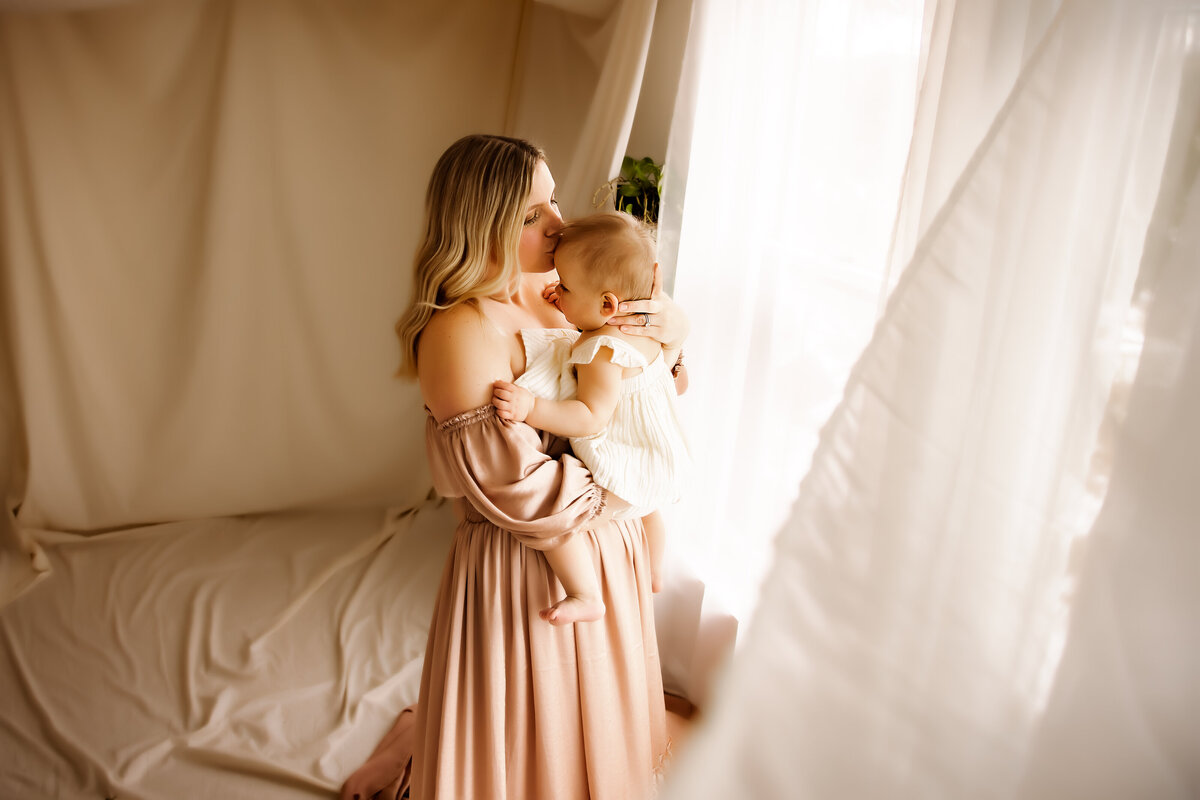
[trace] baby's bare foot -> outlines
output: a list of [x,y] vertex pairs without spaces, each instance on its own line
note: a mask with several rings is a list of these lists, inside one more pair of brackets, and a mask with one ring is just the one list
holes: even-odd
[[598,599],[588,599],[570,595],[552,606],[541,611],[539,615],[542,619],[556,625],[561,625],[598,620],[604,616],[606,609],[604,603]]

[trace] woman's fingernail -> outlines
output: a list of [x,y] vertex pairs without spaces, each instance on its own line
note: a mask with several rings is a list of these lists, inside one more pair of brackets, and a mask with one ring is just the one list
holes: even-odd
[[627,303],[622,303],[620,304],[619,305],[619,310],[623,312],[628,311],[629,307]]

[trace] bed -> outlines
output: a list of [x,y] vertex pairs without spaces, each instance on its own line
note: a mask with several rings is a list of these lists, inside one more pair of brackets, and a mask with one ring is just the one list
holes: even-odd
[[0,733],[0,795],[7,797],[177,797],[278,798],[327,797],[368,753],[402,708],[416,699],[432,597],[454,523],[447,505],[432,501],[410,511],[364,510],[267,514],[162,524],[91,536],[35,531],[51,570],[47,578],[0,614],[5,657],[0,665],[5,710]]

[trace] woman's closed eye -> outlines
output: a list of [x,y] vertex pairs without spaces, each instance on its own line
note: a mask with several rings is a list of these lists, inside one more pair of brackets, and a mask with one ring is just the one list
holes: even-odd
[[[524,221],[524,225],[528,226],[537,222],[541,216],[541,212],[537,211],[533,211]],[[549,200],[549,205],[556,209],[560,206],[555,196]]]

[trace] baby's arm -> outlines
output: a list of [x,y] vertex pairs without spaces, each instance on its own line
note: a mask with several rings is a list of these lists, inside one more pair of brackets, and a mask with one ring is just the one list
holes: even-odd
[[495,381],[492,401],[500,418],[526,422],[534,427],[562,437],[584,437],[599,433],[608,425],[620,396],[623,367],[611,362],[612,350],[603,346],[590,363],[576,365],[578,387],[576,399],[559,401],[536,397],[526,389],[505,381]]

